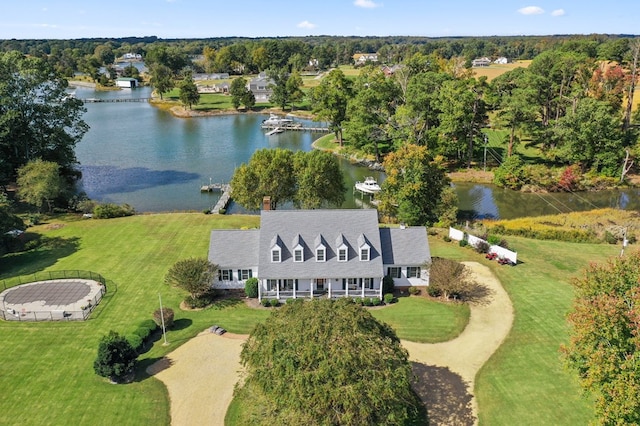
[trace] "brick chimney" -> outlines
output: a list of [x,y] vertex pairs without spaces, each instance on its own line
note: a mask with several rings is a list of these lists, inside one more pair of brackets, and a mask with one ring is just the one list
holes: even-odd
[[271,210],[271,197],[269,196],[264,196],[263,199],[263,209],[264,211],[268,211]]

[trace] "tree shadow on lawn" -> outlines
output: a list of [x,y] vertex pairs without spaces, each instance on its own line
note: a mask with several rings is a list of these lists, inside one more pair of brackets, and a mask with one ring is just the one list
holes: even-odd
[[412,362],[412,371],[414,375],[413,388],[427,410],[430,425],[473,425],[475,421],[471,403],[473,397],[469,392],[468,385],[459,375],[444,367],[433,366]]
[[80,238],[76,237],[69,238],[40,236],[27,232],[27,240],[36,247],[27,251],[13,253],[0,257],[0,270],[5,277],[10,276],[29,275],[43,270],[50,266],[54,265],[59,259],[67,257],[77,251],[80,244]]
[[166,357],[161,357],[159,358],[148,358],[137,362],[135,374],[134,382],[140,382],[150,378],[159,373],[167,369],[172,366],[174,362],[170,358]]

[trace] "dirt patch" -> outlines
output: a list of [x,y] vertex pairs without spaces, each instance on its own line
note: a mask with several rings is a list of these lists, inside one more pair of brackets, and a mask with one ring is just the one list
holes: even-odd
[[[472,304],[469,324],[458,338],[448,342],[433,344],[424,344],[402,341],[403,345],[409,352],[413,372],[415,376],[414,388],[427,407],[431,425],[472,425],[477,423],[477,407],[473,393],[475,376],[482,366],[500,345],[510,330],[513,319],[513,309],[508,296],[489,268],[474,262],[466,262],[476,280],[487,288],[488,294],[486,302]],[[172,426],[206,423],[216,425],[223,425],[228,406],[232,399],[234,386],[240,379],[241,367],[239,361],[242,345],[248,336],[230,333],[219,336],[207,331],[200,334],[148,368],[147,372],[165,383],[170,396]],[[256,299],[244,299],[244,304],[261,309]]]
[[63,223],[53,223],[45,226],[45,229],[50,230],[55,230],[63,228],[66,225]]

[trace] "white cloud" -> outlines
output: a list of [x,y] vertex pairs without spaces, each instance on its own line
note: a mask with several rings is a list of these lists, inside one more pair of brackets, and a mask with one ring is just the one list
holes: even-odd
[[317,25],[306,20],[297,24],[297,27],[300,28],[308,29],[312,29],[317,27]]
[[525,15],[534,15],[543,14],[544,10],[541,8],[537,6],[528,6],[517,10],[519,13]]
[[380,7],[383,5],[380,3],[375,3],[374,1],[370,0],[355,0],[354,3],[355,6],[365,8],[375,8]]
[[566,11],[565,13],[564,9],[557,9],[551,12],[552,17],[553,16],[556,17],[565,15]]

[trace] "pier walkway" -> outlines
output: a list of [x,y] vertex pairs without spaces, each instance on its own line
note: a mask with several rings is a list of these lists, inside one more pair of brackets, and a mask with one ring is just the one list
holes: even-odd
[[90,98],[84,99],[79,99],[85,103],[110,103],[131,102],[149,102],[150,98],[110,98],[106,99]]
[[231,187],[229,184],[217,183],[210,183],[209,185],[205,185],[201,186],[201,192],[223,192],[220,198],[212,209],[210,210],[212,214],[218,214],[222,208],[226,208],[231,198]]
[[322,133],[327,133],[331,131],[328,127],[318,127],[304,126],[299,123],[295,123],[293,124],[262,124],[261,127],[268,130],[274,130],[279,129],[283,131],[306,131]]

